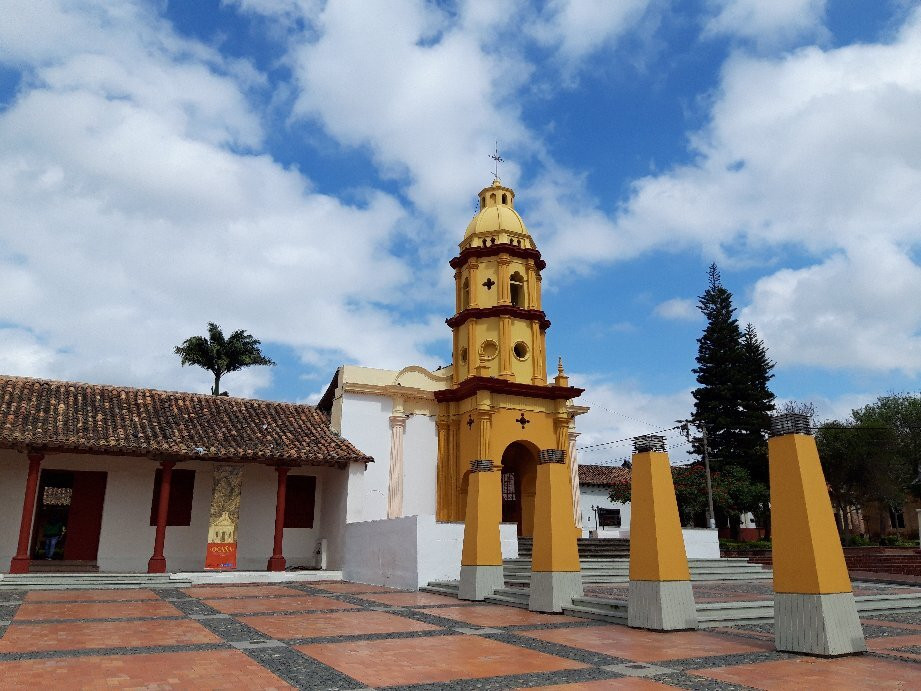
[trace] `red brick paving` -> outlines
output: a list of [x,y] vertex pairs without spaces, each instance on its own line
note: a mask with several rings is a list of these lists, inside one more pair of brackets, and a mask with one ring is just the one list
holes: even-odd
[[263,585],[237,586],[198,586],[182,589],[184,593],[196,598],[218,598],[296,596],[303,595],[302,591],[283,586]]
[[427,613],[455,620],[462,624],[487,627],[506,626],[535,625],[555,623],[580,622],[585,620],[566,616],[538,613],[519,608],[499,605],[480,605],[476,606],[442,607]]
[[202,601],[222,613],[239,614],[268,613],[275,612],[292,611],[347,609],[357,609],[359,606],[326,597],[302,595],[293,597],[262,598],[231,598],[207,600]]
[[756,640],[699,631],[657,632],[634,629],[616,625],[580,628],[552,629],[520,632],[521,635],[642,662],[655,662],[672,659],[680,659],[741,653],[760,652],[774,649],[773,642]]
[[217,651],[59,658],[0,662],[0,688],[69,689],[78,688],[217,689],[285,689],[293,688],[239,651],[222,650]]
[[142,622],[72,622],[49,624],[11,624],[0,642],[0,653],[156,646],[182,645],[220,642],[218,638],[195,621],[189,620],[154,620]]
[[43,603],[25,603],[19,607],[14,620],[92,619],[97,618],[119,618],[123,619],[149,617],[167,617],[182,616],[181,612],[168,602],[158,601],[127,602]]
[[113,589],[85,590],[57,590],[45,591],[39,590],[27,592],[24,602],[57,601],[112,601],[135,600],[155,600],[159,599],[156,593],[147,589]]
[[386,633],[436,630],[440,627],[384,612],[372,611],[343,611],[336,612],[307,614],[239,617],[241,621],[271,637],[281,639]]
[[372,687],[405,684],[432,683],[471,678],[584,668],[584,664],[473,635],[452,635],[423,638],[379,640],[297,646],[298,650]]
[[767,690],[780,689],[831,689],[835,691],[877,689],[904,689],[917,688],[921,679],[917,665],[895,661],[883,660],[860,656],[832,659],[806,657],[713,669],[704,669],[693,671],[694,675]]

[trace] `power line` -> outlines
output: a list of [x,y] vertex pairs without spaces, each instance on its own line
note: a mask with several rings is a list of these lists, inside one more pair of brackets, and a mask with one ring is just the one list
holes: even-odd
[[[631,441],[638,436],[643,436],[641,435],[632,435],[622,439],[581,446],[577,446],[577,449],[581,450],[585,450],[607,446],[611,446]],[[658,430],[654,432],[646,433],[649,434],[658,434],[676,430],[680,428],[680,424],[675,426]]]

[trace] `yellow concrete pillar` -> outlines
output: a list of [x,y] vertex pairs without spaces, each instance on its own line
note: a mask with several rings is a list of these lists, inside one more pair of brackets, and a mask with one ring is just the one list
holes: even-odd
[[684,630],[697,628],[696,609],[691,588],[689,571],[668,456],[665,451],[664,438],[652,435],[635,438],[631,482],[630,556],[628,606],[628,626],[656,630]]
[[580,597],[583,593],[576,535],[571,529],[573,512],[569,471],[565,463],[565,451],[557,449],[547,449],[540,452],[537,470],[532,562],[532,571],[530,585],[529,609],[533,611],[558,612],[572,603],[573,597]]
[[866,647],[823,473],[808,417],[800,414],[782,414],[772,420],[771,437],[768,442],[772,524],[775,626],[775,645],[778,650],[828,656],[843,655],[866,651]]
[[501,512],[501,469],[494,467],[492,460],[476,460],[471,462],[469,479],[458,598],[466,600],[482,600],[504,585],[500,534]]

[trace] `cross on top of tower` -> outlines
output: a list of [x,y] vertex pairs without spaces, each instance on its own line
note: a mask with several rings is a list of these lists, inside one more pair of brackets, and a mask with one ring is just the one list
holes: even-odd
[[495,168],[493,172],[494,178],[497,182],[499,179],[499,163],[504,162],[504,159],[499,156],[498,146],[498,142],[496,142],[496,146],[494,154],[488,155],[495,163]]

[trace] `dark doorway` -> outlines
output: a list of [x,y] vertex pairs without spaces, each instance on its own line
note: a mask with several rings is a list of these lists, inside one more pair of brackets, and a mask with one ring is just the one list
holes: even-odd
[[97,558],[107,477],[107,472],[88,471],[42,470],[41,474],[32,541],[32,558],[47,560],[93,561]]
[[536,457],[529,447],[520,442],[514,442],[503,451],[501,484],[502,492],[502,521],[508,523],[517,523],[518,536],[529,536],[533,534],[533,510],[536,473]]

